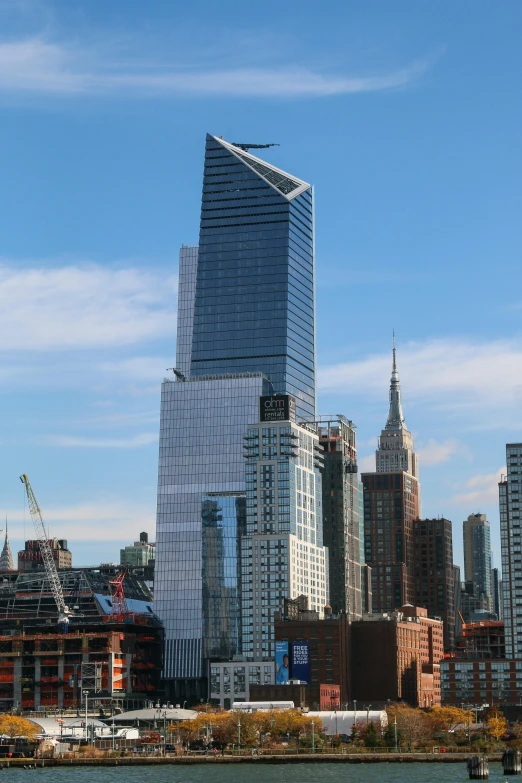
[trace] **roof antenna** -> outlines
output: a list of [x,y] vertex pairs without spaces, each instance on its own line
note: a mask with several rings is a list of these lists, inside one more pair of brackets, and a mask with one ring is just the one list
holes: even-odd
[[392,341],[393,361],[393,371],[396,372],[396,353],[395,336],[395,332],[393,328],[392,335]]

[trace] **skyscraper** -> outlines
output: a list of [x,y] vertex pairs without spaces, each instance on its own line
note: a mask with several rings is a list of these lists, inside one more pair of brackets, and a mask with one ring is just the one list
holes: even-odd
[[207,697],[208,660],[241,653],[239,618],[240,578],[238,556],[245,520],[246,485],[243,445],[248,425],[258,420],[259,396],[277,393],[294,395],[298,417],[315,417],[315,367],[313,197],[311,186],[217,137],[207,135],[199,247],[184,246],[180,253],[176,366],[173,377],[165,380],[162,386],[156,552],[155,609],[165,625],[166,639],[164,672],[168,698],[196,700]]
[[324,465],[321,471],[322,477],[323,527],[324,542],[329,554],[330,605],[334,614],[344,612],[350,620],[362,617],[361,570],[361,549],[360,484],[357,471],[356,440],[355,425],[341,414],[334,417],[322,416],[317,422],[319,441],[324,453]]
[[365,560],[372,570],[372,593],[373,611],[377,613],[391,611],[407,603],[414,603],[415,593],[413,570],[413,521],[420,517],[420,487],[418,479],[417,457],[413,450],[413,438],[407,428],[402,410],[400,385],[396,362],[396,350],[394,344],[390,390],[390,406],[386,427],[382,430],[376,457],[376,473],[363,473],[361,477],[364,488]]
[[501,620],[502,618],[501,586],[501,580],[498,568],[492,568],[491,574],[492,596],[492,611],[496,614],[498,619]]
[[261,372],[269,377],[276,393],[291,393],[296,399],[297,420],[315,415],[314,249],[313,238],[313,192],[309,184],[262,161],[242,149],[219,138],[207,135],[201,218],[191,341],[190,376],[244,372]]
[[463,523],[464,569],[465,581],[473,583],[475,592],[478,598],[482,595],[486,596],[490,603],[492,598],[491,583],[491,550],[490,527],[485,514],[475,513],[470,515]]
[[415,585],[415,605],[427,609],[430,617],[440,617],[443,621],[445,649],[450,650],[454,643],[455,625],[455,599],[452,536],[452,522],[443,518],[421,519],[413,521],[413,566]]
[[520,508],[520,499],[522,495],[522,443],[513,443],[506,446],[507,475],[502,477],[499,488],[501,545],[502,563],[502,586],[503,618],[505,627],[506,658],[522,659],[522,557],[521,552],[522,546]]

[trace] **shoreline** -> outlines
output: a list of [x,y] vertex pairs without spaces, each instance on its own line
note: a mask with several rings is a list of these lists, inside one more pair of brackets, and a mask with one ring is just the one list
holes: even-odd
[[[143,758],[123,757],[117,758],[25,759],[6,759],[1,762],[2,768],[22,768],[30,766],[42,767],[99,766],[113,767],[118,766],[195,765],[208,764],[283,764],[316,763],[346,763],[350,764],[381,763],[461,763],[465,765],[469,756],[474,755],[471,750],[469,753],[449,754],[425,754],[421,753],[411,754],[308,754],[245,756],[219,756],[215,758],[210,756],[149,757]],[[487,754],[489,762],[501,762],[502,753]]]

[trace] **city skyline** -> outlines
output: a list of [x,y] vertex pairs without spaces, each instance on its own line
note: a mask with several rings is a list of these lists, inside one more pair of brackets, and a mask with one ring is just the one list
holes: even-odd
[[[315,186],[317,243],[318,413],[339,410],[356,423],[360,469],[368,469],[385,413],[391,331],[396,328],[400,371],[410,428],[418,450],[425,517],[449,517],[455,527],[455,560],[463,564],[459,524],[469,513],[484,512],[491,523],[495,565],[500,565],[497,481],[504,466],[505,442],[519,442],[520,303],[504,279],[518,274],[517,192],[520,153],[515,136],[521,108],[511,98],[517,82],[509,55],[522,10],[510,2],[498,14],[480,7],[471,15],[447,4],[442,14],[404,2],[379,13],[338,5],[335,26],[309,6],[298,21],[288,9],[278,9],[279,29],[275,34],[246,11],[239,26],[214,30],[206,67],[218,74],[207,93],[193,81],[203,58],[199,49],[178,46],[184,86],[161,83],[172,50],[163,29],[170,29],[177,42],[197,40],[204,21],[196,10],[183,20],[164,2],[146,13],[115,3],[127,25],[117,53],[137,71],[145,53],[158,65],[145,97],[122,63],[115,79],[107,78],[107,53],[117,31],[109,12],[83,5],[84,19],[73,18],[65,3],[32,3],[19,12],[0,4],[3,29],[0,87],[9,195],[1,218],[3,303],[3,495],[14,553],[33,535],[17,483],[21,469],[32,475],[52,536],[68,538],[76,564],[118,559],[119,548],[154,526],[159,384],[174,355],[177,249],[182,242],[196,242],[202,143],[206,131],[240,141],[279,142],[264,155],[268,163],[295,172]],[[139,54],[131,41],[146,19],[151,23]],[[86,55],[96,34],[101,47],[96,63]],[[266,55],[276,45],[286,53],[273,63]],[[306,40],[309,60],[303,61],[301,41]],[[492,274],[501,258],[505,275]]]

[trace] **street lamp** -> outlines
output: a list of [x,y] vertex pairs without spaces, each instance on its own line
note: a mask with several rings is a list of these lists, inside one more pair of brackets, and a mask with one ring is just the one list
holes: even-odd
[[397,726],[397,718],[395,714],[394,719],[394,725],[395,745],[395,751],[397,754],[398,750],[398,745]]
[[312,753],[315,753],[315,720],[316,719],[312,718]]
[[367,718],[367,727],[369,724],[369,712],[372,705],[370,704],[366,706]]
[[238,750],[240,750],[241,740],[241,724],[240,717],[238,714],[238,724],[237,722],[238,728]]

